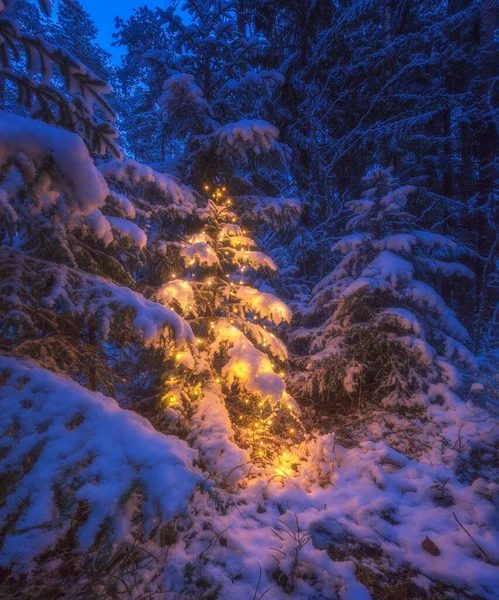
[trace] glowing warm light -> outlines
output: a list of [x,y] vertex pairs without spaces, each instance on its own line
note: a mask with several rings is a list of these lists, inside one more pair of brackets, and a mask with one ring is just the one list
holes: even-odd
[[233,365],[232,370],[235,376],[244,381],[247,379],[250,373],[248,364],[242,361],[239,361]]
[[289,431],[290,434],[294,434],[295,433],[295,429],[294,428],[290,428]]

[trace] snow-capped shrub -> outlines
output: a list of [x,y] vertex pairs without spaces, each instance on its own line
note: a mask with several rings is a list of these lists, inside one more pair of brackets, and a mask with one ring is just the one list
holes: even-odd
[[99,393],[93,393],[68,380],[37,367],[34,363],[2,357],[0,361],[0,402],[2,505],[0,509],[0,566],[22,572],[34,568],[34,560],[42,554],[53,549],[67,536],[77,545],[71,551],[90,550],[99,535],[104,535],[110,544],[124,541],[140,515],[141,534],[147,536],[159,525],[171,519],[186,509],[189,497],[201,479],[191,465],[196,453],[180,440],[157,433],[147,421],[133,412],[122,410],[114,400]]

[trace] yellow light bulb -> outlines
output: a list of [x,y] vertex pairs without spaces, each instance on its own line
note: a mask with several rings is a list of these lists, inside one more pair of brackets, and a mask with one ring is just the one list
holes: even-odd
[[295,433],[295,429],[294,428],[290,428],[289,431],[290,434],[294,434]]

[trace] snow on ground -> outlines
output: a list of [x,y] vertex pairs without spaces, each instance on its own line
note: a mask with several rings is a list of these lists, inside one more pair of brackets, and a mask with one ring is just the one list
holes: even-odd
[[[356,445],[331,444],[332,435],[315,438],[286,453],[238,491],[218,490],[219,500],[228,514],[223,514],[206,495],[197,495],[192,506],[192,527],[170,551],[165,566],[166,598],[196,598],[217,589],[214,599],[265,598],[274,600],[338,598],[344,600],[362,600],[372,597],[363,583],[369,586],[370,577],[392,578],[398,583],[406,581],[414,595],[389,597],[498,599],[499,582],[499,486],[497,482],[499,427],[486,413],[452,395],[410,417],[391,409],[365,416],[365,424],[356,430]],[[313,448],[329,449],[313,456]]]
[[[191,449],[178,439],[155,432],[146,420],[121,408],[113,401],[23,361],[2,358],[2,369],[9,374],[0,397],[8,464],[13,470],[23,452],[35,450],[37,440],[44,439],[42,451],[9,503],[22,500],[22,490],[31,489],[31,506],[7,539],[3,557],[21,564],[29,554],[54,543],[65,531],[51,498],[50,483],[65,476],[89,479],[75,494],[92,504],[96,515],[80,533],[83,546],[94,536],[98,522],[117,511],[120,497],[137,476],[147,488],[147,506],[164,511],[164,523],[174,515],[175,536],[156,553],[163,556],[163,591],[157,600],[241,599],[302,600],[367,600],[371,598],[444,598],[497,600],[499,587],[499,485],[497,479],[499,428],[497,418],[448,391],[423,404],[421,397],[399,406],[389,404],[333,427],[334,434],[313,435],[266,464],[249,464],[249,458],[234,445],[225,409],[214,389],[207,387],[192,421]],[[196,474],[189,466],[197,450],[199,464],[213,473]],[[146,572],[130,598],[148,594]],[[126,531],[126,517],[114,517],[116,531]],[[98,486],[91,482],[94,475],[105,477]],[[42,523],[53,523],[55,527],[39,528]],[[99,457],[87,465],[85,457]],[[79,464],[74,474],[66,468]],[[15,434],[23,441],[12,445]],[[209,478],[211,484],[194,487]],[[236,478],[233,462],[240,466]]]

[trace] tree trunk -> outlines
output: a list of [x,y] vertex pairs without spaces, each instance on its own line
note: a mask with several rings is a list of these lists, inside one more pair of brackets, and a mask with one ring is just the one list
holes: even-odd
[[[478,52],[479,66],[479,107],[480,121],[478,125],[478,140],[479,180],[478,184],[479,200],[476,224],[477,230],[477,250],[479,255],[484,258],[490,255],[492,243],[492,230],[488,221],[489,216],[498,214],[493,205],[498,201],[494,196],[495,188],[495,164],[497,149],[497,131],[494,117],[491,94],[496,72],[494,40],[494,35],[496,23],[496,0],[482,0],[480,7],[480,36]],[[488,309],[487,287],[488,261],[481,260],[477,266],[477,279],[476,286],[478,317],[475,330],[475,351],[479,350],[481,326]]]

